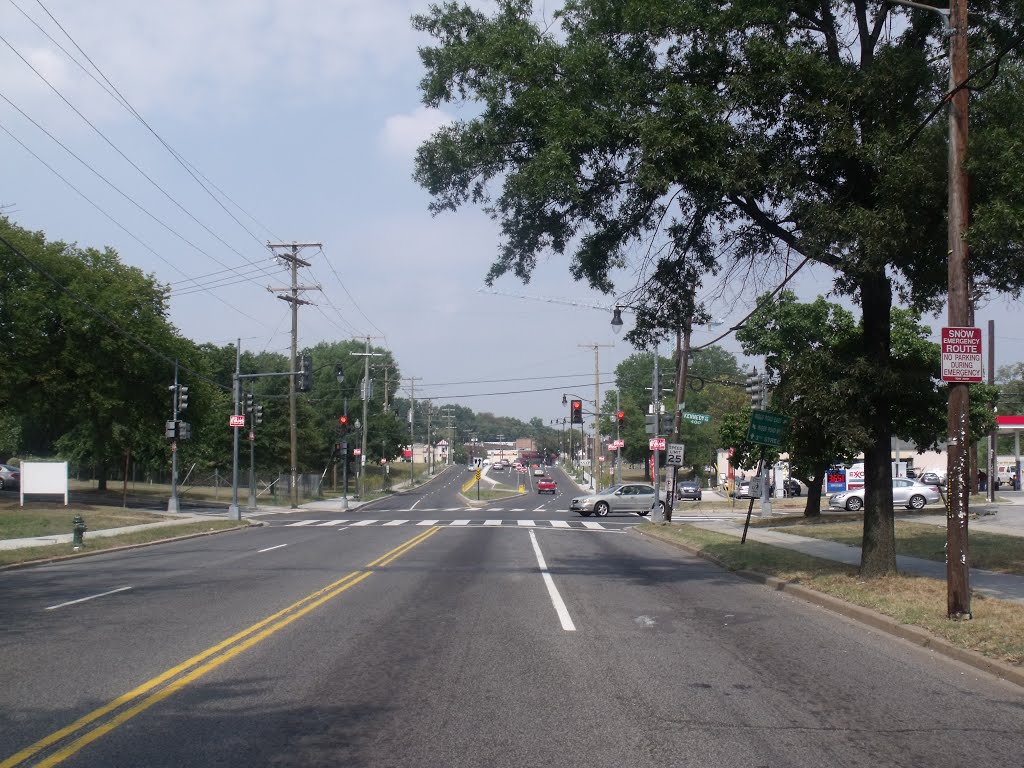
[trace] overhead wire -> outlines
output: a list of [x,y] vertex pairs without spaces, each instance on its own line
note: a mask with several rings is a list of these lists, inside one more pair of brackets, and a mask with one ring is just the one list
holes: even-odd
[[[91,199],[68,179],[33,151],[11,132],[1,121],[0,129],[34,158],[61,180],[73,191],[121,230],[160,260],[167,264],[180,273],[184,274],[178,267],[174,265],[147,243],[122,224],[98,204]],[[244,317],[258,323],[263,324],[260,320],[247,313],[231,304],[221,297],[214,294],[210,294],[217,300]]]
[[[31,268],[50,282],[59,290],[122,336],[137,344],[151,353],[156,357],[173,366],[177,363],[176,358],[166,354],[153,346],[145,339],[122,327],[117,321],[69,288],[51,274],[37,262],[14,245],[1,234],[0,242],[7,247],[10,252],[24,261]],[[222,384],[194,370],[179,364],[179,368],[197,379],[208,383],[225,391],[232,391],[232,386]]]
[[[130,158],[101,130],[91,121],[68,99],[1,34],[0,40],[40,79],[84,122],[116,153],[130,165],[169,201],[175,205],[180,211],[223,245],[252,266],[252,261],[241,252],[222,238],[208,226],[202,222],[186,208],[180,202]],[[219,265],[229,268],[226,264],[215,259]],[[199,250],[205,255],[211,258],[205,251]]]
[[[220,260],[189,239],[158,217],[121,189],[104,175],[81,157],[0,91],[0,99],[9,105],[68,154],[138,210],[189,247],[220,265],[227,271],[231,271],[238,275],[238,268],[231,267]],[[200,284],[175,265],[161,256],[157,257],[180,274],[184,275],[186,280],[191,280],[196,283],[195,290],[207,290]],[[35,159],[40,160],[39,156],[32,152]],[[23,143],[19,142],[22,146],[28,148]]]
[[[273,235],[275,240],[281,240],[268,227],[243,208],[172,147],[164,139],[142,116],[82,48],[41,0],[35,0],[39,6],[103,79],[114,93],[104,88],[126,111],[142,124],[233,221],[241,227],[258,244],[265,246],[261,239],[234,216],[216,195],[212,193],[206,184],[210,185],[244,215],[265,231]],[[94,76],[57,42],[53,41],[64,53],[95,81],[99,83]],[[36,25],[49,39],[54,40],[37,23]],[[23,10],[25,17],[32,19]],[[8,0],[17,7],[13,0]],[[204,180],[196,178],[196,174]]]

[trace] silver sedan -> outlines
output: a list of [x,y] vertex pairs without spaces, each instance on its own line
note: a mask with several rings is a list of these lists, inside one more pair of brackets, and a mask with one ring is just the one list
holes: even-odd
[[570,510],[584,516],[596,515],[605,516],[612,512],[635,513],[642,516],[648,516],[655,504],[654,486],[648,484],[635,483],[631,484],[614,485],[594,494],[573,498],[570,503]]
[[[938,489],[934,486],[926,484],[920,481],[906,478],[893,478],[893,500],[894,506],[903,506],[911,509],[920,510],[928,504],[937,503],[941,500]],[[851,511],[858,511],[864,508],[866,490],[862,488],[832,495],[829,501],[829,508]]]

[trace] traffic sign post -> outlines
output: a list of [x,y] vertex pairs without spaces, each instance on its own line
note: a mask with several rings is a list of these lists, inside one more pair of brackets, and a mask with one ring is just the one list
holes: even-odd
[[684,460],[685,448],[685,444],[668,444],[665,446],[666,454],[666,465],[671,466],[682,467]]
[[982,358],[983,354],[981,329],[974,327],[943,327],[941,333],[941,377],[943,381],[955,383],[979,383],[983,382],[982,369]]
[[657,437],[649,439],[649,450],[656,451],[662,451],[666,449],[666,439],[662,437]]
[[705,424],[710,423],[711,415],[685,411],[681,411],[680,414],[683,419],[695,424]]
[[754,410],[751,415],[751,421],[747,436],[748,441],[772,447],[779,447],[782,441],[782,437],[788,425],[789,417],[775,412]]

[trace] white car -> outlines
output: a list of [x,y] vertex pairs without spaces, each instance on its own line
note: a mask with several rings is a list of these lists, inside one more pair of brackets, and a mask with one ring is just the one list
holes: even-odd
[[[644,483],[631,483],[620,485],[613,485],[598,492],[590,495],[572,498],[570,502],[570,512],[575,512],[585,517],[593,514],[602,518],[612,512],[619,513],[633,513],[646,517],[656,505],[654,486]],[[664,500],[659,505],[664,509]]]
[[[907,478],[893,478],[893,502],[895,506],[904,506],[910,509],[920,510],[928,504],[940,502],[940,495],[938,489],[934,486],[926,484],[920,481]],[[851,511],[858,511],[863,509],[865,501],[865,488],[857,489],[835,494],[829,498],[829,508]]]

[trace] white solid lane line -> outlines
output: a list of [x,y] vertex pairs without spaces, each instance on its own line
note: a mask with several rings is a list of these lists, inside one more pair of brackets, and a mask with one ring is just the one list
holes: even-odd
[[46,607],[45,610],[52,610],[102,597],[132,589],[132,586],[126,586],[98,594],[89,596],[82,598],[65,602],[57,605]]
[[529,534],[542,576],[545,582],[548,592],[561,624],[562,629],[566,631],[576,631],[575,626],[547,568],[544,558],[533,530],[529,530]]
[[423,501],[423,498],[422,498],[418,500],[410,507],[410,512],[413,508],[414,510],[416,506]]
[[259,550],[258,549],[257,553],[263,553],[278,549],[289,545],[285,544],[278,545]]

